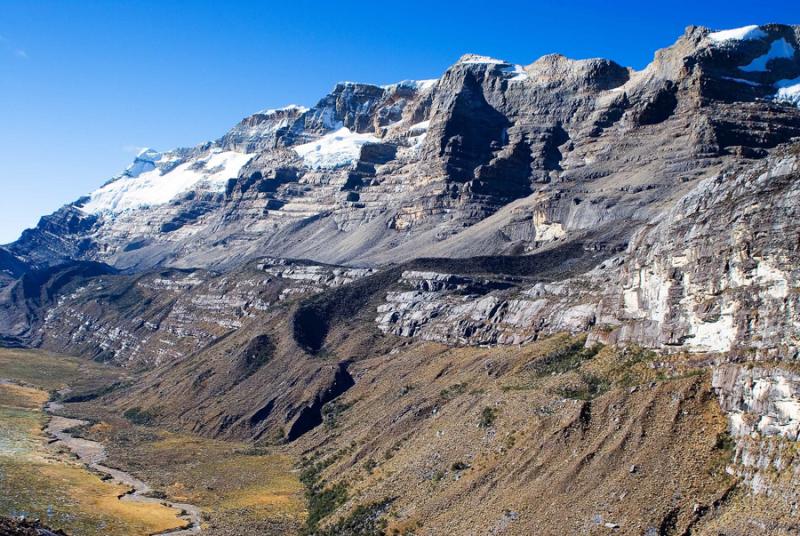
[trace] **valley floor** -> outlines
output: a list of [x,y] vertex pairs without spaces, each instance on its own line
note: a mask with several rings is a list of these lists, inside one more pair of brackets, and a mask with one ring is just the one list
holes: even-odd
[[[103,415],[102,407],[89,404],[54,404],[57,412],[90,419],[85,426],[69,427],[79,422],[63,417],[50,417],[43,409],[50,398],[68,398],[75,392],[99,393],[126,380],[119,370],[74,358],[36,351],[0,350],[0,515],[40,519],[52,529],[62,529],[70,535],[125,536],[174,532],[188,525],[177,510],[164,505],[165,501],[197,505],[202,513],[202,535],[291,534],[302,523],[304,512],[301,486],[288,455],[270,453],[242,444],[210,440],[184,434],[174,434],[149,425],[135,424],[112,414]],[[145,484],[141,500],[119,500],[133,489]],[[97,460],[97,451],[104,451],[103,466],[86,467]],[[65,441],[53,441],[52,433]]]
[[522,346],[454,348],[432,343],[411,343],[349,365],[356,384],[323,408],[323,422],[293,442],[278,444],[225,441],[190,434],[172,422],[170,430],[143,407],[121,410],[102,398],[130,380],[119,369],[36,351],[0,350],[0,427],[0,516],[25,514],[72,535],[147,535],[183,526],[187,522],[166,506],[117,500],[128,488],[108,481],[48,443],[43,431],[49,418],[41,409],[48,399],[61,399],[61,414],[89,421],[68,434],[104,445],[104,464],[147,483],[152,497],[197,506],[202,513],[201,534],[228,536],[310,534],[315,536],[596,534],[697,535],[797,534],[798,524],[794,507],[777,495],[753,495],[731,469],[736,448],[712,385],[709,359],[688,354],[665,356],[634,347],[586,346],[585,338],[561,334]]

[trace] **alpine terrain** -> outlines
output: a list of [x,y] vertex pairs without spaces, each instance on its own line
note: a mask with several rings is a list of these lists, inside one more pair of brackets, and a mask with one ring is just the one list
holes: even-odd
[[[340,82],[311,109],[295,105],[254,113],[215,140],[190,148],[142,151],[128,168],[89,194],[60,208],[0,250],[0,342],[20,365],[30,356],[73,355],[84,372],[60,387],[27,382],[48,391],[51,439],[100,473],[129,485],[137,496],[161,500],[136,506],[183,508],[184,527],[163,534],[450,535],[560,535],[564,534],[733,535],[800,534],[800,26],[770,24],[721,31],[692,26],[640,72],[606,59],[575,60],[548,54],[525,66],[467,53],[435,80],[408,80],[385,86]],[[55,516],[40,522],[79,535]],[[86,449],[98,446],[103,457],[86,458]]]

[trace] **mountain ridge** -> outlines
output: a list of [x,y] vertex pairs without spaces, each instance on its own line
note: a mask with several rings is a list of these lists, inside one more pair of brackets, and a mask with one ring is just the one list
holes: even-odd
[[[592,225],[591,219],[647,218],[652,211],[633,208],[600,212],[553,201],[559,188],[580,203],[568,184],[623,183],[646,192],[649,187],[685,192],[679,185],[662,183],[712,173],[720,161],[764,156],[763,150],[800,134],[797,107],[770,101],[782,89],[773,84],[800,76],[797,59],[770,58],[769,69],[741,71],[740,66],[769,55],[768,42],[783,42],[797,50],[797,26],[763,25],[759,39],[714,39],[714,31],[690,26],[675,45],[658,51],[653,62],[638,72],[603,59],[571,60],[559,55],[546,55],[525,67],[475,55],[465,55],[436,81],[404,82],[384,86],[339,82],[331,93],[310,109],[293,106],[248,116],[218,140],[165,153],[147,152],[152,161],[135,160],[131,167],[86,198],[65,206],[7,248],[21,260],[33,265],[68,259],[101,260],[125,269],[148,268],[158,264],[199,267],[228,266],[257,255],[255,249],[283,250],[285,255],[341,263],[380,264],[389,252],[399,260],[429,254],[458,254],[459,248],[448,248],[448,239],[469,243],[472,226],[499,211],[512,221],[495,231],[494,246],[470,248],[471,255],[536,250],[536,234],[552,239]],[[632,152],[619,138],[633,133],[652,143],[656,152],[663,144],[657,133],[682,119],[690,125],[673,126],[675,134],[684,133],[689,151],[661,151],[670,155],[650,157],[653,178],[626,171],[625,161],[592,163],[596,146],[607,152]],[[732,98],[753,108],[747,116],[724,116]],[[529,197],[528,209],[504,210],[511,202]],[[408,253],[398,240],[408,234],[413,245]],[[646,204],[660,201],[638,191]],[[669,165],[697,168],[670,172]],[[538,223],[517,222],[523,217],[538,219]],[[128,180],[131,191],[116,187]],[[616,204],[642,201],[622,198]]]
[[[0,253],[0,344],[78,355],[126,369],[132,381],[95,392],[75,393],[64,403],[69,410],[109,424],[132,414],[150,426],[278,450],[298,460],[310,509],[305,534],[687,534],[794,534],[797,528],[800,422],[800,232],[800,110],[792,96],[800,89],[800,26],[770,24],[719,31],[693,26],[640,72],[603,59],[571,60],[553,53],[524,66],[466,54],[435,81],[407,81],[385,86],[341,82],[314,107],[267,110],[246,117],[219,139],[187,149],[142,152],[126,171],[91,194],[47,217]],[[129,433],[99,426],[95,433],[120,435],[117,454],[130,446]]]

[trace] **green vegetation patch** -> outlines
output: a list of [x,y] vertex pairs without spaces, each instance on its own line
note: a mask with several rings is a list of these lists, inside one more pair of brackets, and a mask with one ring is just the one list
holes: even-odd
[[332,513],[348,500],[347,486],[342,482],[329,486],[320,476],[322,471],[336,459],[331,457],[329,460],[309,464],[301,473],[300,480],[306,488],[305,495],[307,503],[308,513],[304,534],[308,536],[320,536],[328,533],[319,531],[319,522]]
[[603,344],[596,344],[589,347],[585,347],[585,337],[581,337],[574,339],[565,346],[558,349],[538,359],[529,365],[529,369],[533,372],[536,377],[558,374],[562,374],[579,368],[584,362],[589,360],[596,356],[603,347]]
[[156,413],[152,410],[144,409],[138,406],[130,408],[123,413],[123,415],[127,420],[133,424],[142,425],[150,425],[154,423],[156,418]]
[[582,374],[579,383],[560,387],[556,391],[561,397],[570,399],[588,401],[593,399],[601,395],[609,390],[611,386],[610,381],[591,374]]
[[479,427],[484,428],[488,428],[492,426],[495,422],[497,417],[497,410],[488,406],[483,408],[480,415],[479,422]]
[[465,381],[448,387],[440,391],[440,397],[445,400],[450,400],[456,398],[456,397],[465,393],[467,389],[468,385]]
[[308,535],[319,536],[385,536],[386,532],[387,522],[384,517],[391,503],[391,499],[385,499],[382,501],[358,506],[348,515],[332,525],[324,529],[318,529]]

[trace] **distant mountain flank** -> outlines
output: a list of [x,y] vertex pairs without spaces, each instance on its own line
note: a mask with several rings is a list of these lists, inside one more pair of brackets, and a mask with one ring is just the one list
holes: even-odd
[[[253,113],[215,141],[171,151],[143,150],[126,170],[88,195],[59,209],[0,251],[0,346],[29,347],[83,357],[125,369],[129,380],[100,390],[70,393],[61,401],[69,411],[121,425],[89,427],[97,434],[119,434],[112,461],[135,475],[141,459],[126,457],[129,447],[158,428],[218,440],[219,456],[279,453],[294,462],[308,507],[303,535],[543,534],[796,535],[800,485],[800,223],[800,26],[769,24],[719,31],[693,26],[640,72],[606,59],[573,60],[553,53],[524,66],[468,53],[436,79],[379,86],[343,81],[310,109],[295,105]],[[264,533],[260,526],[242,527],[239,514],[270,511],[277,499],[259,491],[257,499],[225,501],[227,510],[203,514],[208,535]],[[239,490],[222,476],[201,474],[200,495]],[[204,449],[198,442],[180,455],[194,471]],[[182,480],[163,493],[189,493]]]
[[99,260],[127,270],[157,266],[228,267],[263,253],[332,262],[371,265],[423,256],[457,256],[528,253],[610,223],[630,229],[653,218],[702,179],[765,156],[767,150],[800,135],[798,27],[773,24],[721,31],[691,26],[673,46],[657,52],[654,61],[640,72],[603,59],[575,60],[552,54],[525,66],[468,53],[437,79],[380,86],[343,82],[310,109],[294,105],[252,114],[216,141],[162,153],[146,149],[120,174],[92,193],[48,216],[7,248],[21,261],[37,267],[71,260]]

